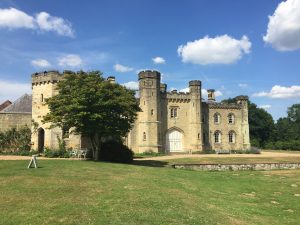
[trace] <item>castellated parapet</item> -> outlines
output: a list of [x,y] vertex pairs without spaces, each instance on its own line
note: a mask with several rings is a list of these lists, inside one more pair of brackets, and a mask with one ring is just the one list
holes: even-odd
[[43,72],[35,73],[31,75],[32,81],[32,85],[34,85],[46,83],[55,83],[62,79],[62,75],[64,74],[61,74],[57,71],[45,71]]

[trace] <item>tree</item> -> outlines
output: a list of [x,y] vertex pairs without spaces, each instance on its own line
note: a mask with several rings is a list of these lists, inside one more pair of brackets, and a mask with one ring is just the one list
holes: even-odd
[[101,150],[101,146],[104,140],[109,137],[118,138],[124,137],[130,130],[137,116],[137,113],[140,109],[137,101],[134,95],[134,91],[129,90],[120,85],[104,80],[100,71],[94,71],[88,72],[80,71],[78,72],[65,74],[63,79],[57,85],[58,94],[46,100],[50,111],[43,119],[43,123],[51,122],[51,127],[57,126],[61,128],[73,128],[73,132],[89,138],[93,149],[93,159],[99,160],[99,153]]
[[[248,110],[249,128],[251,144],[254,145],[258,145],[258,147],[264,147],[265,145],[272,137],[273,132],[274,128],[274,122],[272,116],[265,110],[257,107],[257,105],[248,100]],[[222,102],[227,103],[235,103],[236,101],[236,97],[234,98],[230,98],[222,101]]]

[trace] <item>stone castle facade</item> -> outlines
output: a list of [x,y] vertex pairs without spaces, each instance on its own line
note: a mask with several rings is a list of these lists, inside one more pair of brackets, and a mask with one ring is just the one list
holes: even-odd
[[[250,148],[248,116],[247,100],[247,96],[239,96],[235,104],[219,103],[215,102],[214,90],[208,90],[208,100],[204,101],[202,97],[201,88],[201,82],[197,80],[188,82],[190,91],[186,93],[174,91],[167,92],[167,85],[161,83],[161,76],[159,72],[155,71],[143,71],[138,74],[139,84],[139,101],[142,111],[138,113],[138,118],[132,128],[125,140],[126,145],[131,148],[134,152],[139,153],[150,151],[168,153],[195,152],[207,150],[245,150]],[[48,108],[45,104],[45,99],[57,95],[56,84],[64,76],[56,71],[49,71],[42,73],[37,73],[32,75],[32,119],[39,124],[39,128],[32,136],[33,149],[41,151],[44,147],[57,148],[58,144],[57,136],[64,137],[69,147],[76,148],[85,148],[89,147],[88,141],[78,135],[71,134],[69,131],[64,131],[59,128],[48,129],[51,124],[42,124],[42,117],[48,112]],[[114,83],[114,78],[108,78]]]

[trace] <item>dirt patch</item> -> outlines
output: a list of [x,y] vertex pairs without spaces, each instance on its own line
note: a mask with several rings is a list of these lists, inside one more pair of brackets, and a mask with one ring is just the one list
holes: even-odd
[[291,153],[289,152],[263,152],[260,154],[184,154],[172,155],[153,157],[148,158],[144,158],[134,159],[137,160],[167,160],[171,159],[190,158],[251,158],[268,158],[279,157],[277,158],[284,157],[299,157],[299,161],[300,159],[300,152]]

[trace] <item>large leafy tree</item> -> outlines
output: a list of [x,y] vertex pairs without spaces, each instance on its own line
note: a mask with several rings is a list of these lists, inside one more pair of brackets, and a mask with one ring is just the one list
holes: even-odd
[[[263,147],[272,137],[273,132],[274,128],[274,122],[272,116],[265,110],[257,107],[257,105],[248,100],[248,107],[249,127],[251,144],[256,146]],[[221,101],[223,102],[228,103],[234,103],[236,102],[236,98],[230,98],[225,100]]]
[[105,138],[110,137],[119,138],[125,136],[131,128],[137,116],[137,113],[140,109],[134,95],[134,91],[129,90],[118,84],[109,82],[104,79],[101,72],[97,71],[87,72],[81,71],[76,73],[71,73],[65,74],[63,79],[57,85],[58,94],[46,100],[50,111],[43,119],[43,123],[50,122],[52,127],[57,126],[63,128],[73,128],[75,133],[89,138],[91,142],[93,150],[93,156],[96,161],[99,157],[99,153],[103,142]]

